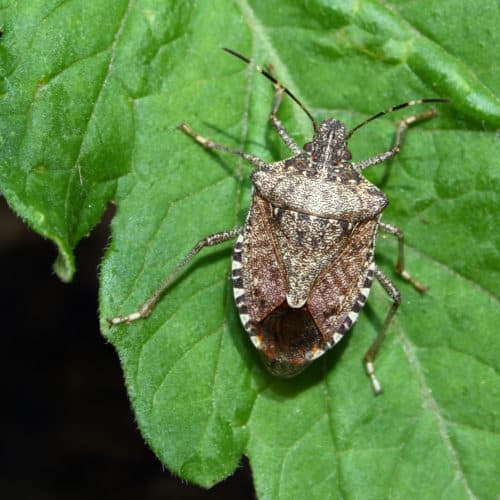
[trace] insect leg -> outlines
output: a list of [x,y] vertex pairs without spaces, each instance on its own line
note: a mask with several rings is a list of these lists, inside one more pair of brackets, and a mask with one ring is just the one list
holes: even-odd
[[397,128],[395,144],[390,150],[353,164],[354,168],[364,169],[373,166],[393,157],[399,152],[404,135],[409,125],[421,120],[436,116],[437,113],[435,109],[430,109],[428,111],[415,115],[404,118],[400,121]]
[[211,235],[199,241],[168,276],[162,282],[156,290],[140,307],[137,311],[126,315],[117,316],[108,320],[109,326],[114,326],[123,323],[129,323],[138,319],[147,317],[151,312],[165,290],[173,283],[180,273],[191,261],[197,253],[205,247],[213,246],[235,238],[239,235],[242,229],[241,227],[235,228]]
[[427,287],[422,284],[416,280],[405,270],[404,259],[404,235],[402,231],[397,227],[393,225],[380,222],[379,227],[384,231],[390,234],[395,235],[398,239],[398,257],[396,265],[396,270],[401,276],[412,284],[419,292],[423,293],[427,291]]
[[207,149],[224,151],[231,154],[239,156],[245,159],[255,166],[260,167],[266,167],[267,165],[265,162],[257,157],[247,153],[239,151],[217,143],[211,140],[207,139],[200,135],[196,133],[185,123],[181,123],[178,128],[193,138],[199,143]]
[[375,267],[375,276],[388,294],[389,294],[393,301],[393,303],[385,319],[381,329],[376,338],[364,356],[364,362],[366,371],[371,381],[373,389],[376,395],[382,394],[382,387],[375,374],[374,367],[374,359],[385,337],[388,327],[400,304],[400,294],[396,287],[392,283],[378,267]]
[[285,89],[279,84],[274,84],[276,91],[274,99],[271,113],[270,118],[271,123],[278,133],[283,141],[294,154],[301,154],[302,150],[293,139],[285,128],[282,123],[277,117],[277,115]]

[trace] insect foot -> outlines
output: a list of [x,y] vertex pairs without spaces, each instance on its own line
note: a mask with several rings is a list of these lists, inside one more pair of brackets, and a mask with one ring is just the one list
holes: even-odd
[[[223,49],[244,61],[273,82],[276,91],[269,121],[293,154],[289,158],[268,164],[259,158],[214,142],[193,131],[189,125],[182,123],[178,128],[207,149],[229,153],[243,158],[255,167],[251,175],[253,186],[252,200],[244,226],[217,233],[198,242],[144,304],[135,312],[113,318],[108,322],[113,326],[147,317],[164,292],[200,250],[237,237],[232,258],[232,278],[234,297],[242,324],[270,372],[280,377],[292,377],[300,373],[313,361],[340,342],[356,321],[368,298],[374,278],[378,280],[393,302],[380,331],[364,357],[364,365],[376,395],[383,391],[375,373],[374,360],[400,303],[400,294],[394,285],[377,266],[374,259],[375,244],[378,228],[398,237],[399,247],[396,271],[422,293],[427,289],[404,268],[404,236],[399,228],[381,221],[381,215],[388,202],[384,193],[362,176],[362,170],[392,158],[399,152],[404,135],[410,124],[436,115],[435,109],[401,119],[397,127],[395,143],[391,149],[358,162],[352,162],[347,143],[354,132],[371,121],[393,111],[420,104],[449,102],[440,98],[423,99],[406,102],[376,114],[349,131],[341,121],[331,118],[317,124],[311,114],[301,102],[271,74],[245,57],[229,49]],[[285,94],[294,100],[311,120],[314,131],[313,139],[301,149],[277,117],[282,99]]]

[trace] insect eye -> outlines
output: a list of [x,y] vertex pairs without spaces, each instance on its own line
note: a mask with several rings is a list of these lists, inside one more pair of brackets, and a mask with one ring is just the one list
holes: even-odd
[[312,150],[312,143],[310,142],[306,143],[305,142],[303,149],[307,152],[311,152]]
[[352,159],[352,155],[350,151],[346,150],[345,151],[343,154],[343,159],[346,161],[348,161]]

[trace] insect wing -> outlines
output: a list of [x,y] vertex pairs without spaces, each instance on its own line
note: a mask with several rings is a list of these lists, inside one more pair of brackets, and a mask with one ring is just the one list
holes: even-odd
[[242,323],[250,336],[256,332],[252,329],[252,324],[258,323],[266,317],[285,300],[285,272],[283,264],[277,252],[271,228],[271,207],[268,202],[255,193],[244,230],[236,243],[233,258],[233,265],[232,276],[235,299]]
[[[325,341],[325,350],[330,348],[341,340],[344,334],[348,332],[356,320],[369,295],[374,274],[374,243],[378,220],[368,220],[358,224],[352,234],[350,244],[346,245],[343,250],[323,272],[318,278],[311,292],[308,302],[308,308]],[[323,352],[318,352],[316,357],[320,356]]]

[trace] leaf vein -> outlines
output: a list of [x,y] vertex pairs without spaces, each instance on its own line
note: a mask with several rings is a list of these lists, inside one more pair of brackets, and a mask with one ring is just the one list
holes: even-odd
[[64,205],[64,218],[67,222],[68,229],[70,227],[69,220],[69,213],[71,186],[76,173],[78,173],[81,186],[83,183],[80,162],[83,152],[83,148],[89,129],[90,124],[93,120],[97,106],[101,100],[108,81],[112,72],[118,44],[121,38],[127,19],[135,0],[129,0],[126,8],[119,23],[117,31],[114,37],[110,52],[110,59],[96,99],[94,100],[90,115],[86,123],[86,128],[83,132],[79,147],[78,153],[70,173],[68,180]]
[[282,459],[280,468],[278,484],[278,493],[277,498],[281,498],[281,484],[286,482],[283,479],[285,466],[289,456],[298,446],[304,439],[307,435],[311,433],[314,429],[322,423],[320,419],[317,421],[312,423],[304,433],[294,441],[292,445],[286,447],[285,452]]
[[[206,192],[224,182],[232,176],[226,176],[221,179],[204,187],[202,189],[192,192],[187,195],[172,201],[167,205],[160,221],[159,220],[156,228],[143,246],[148,250],[144,253],[141,267],[136,274],[131,284],[128,288],[128,292],[121,302],[121,306],[129,300],[146,269],[152,267],[147,265],[148,259],[153,250],[153,244],[160,234],[163,234],[162,229],[163,224],[167,221],[168,216],[171,210],[177,205]],[[172,260],[179,261],[178,256],[181,255],[181,258],[185,256],[190,249],[176,254],[169,257],[163,261],[163,267]],[[161,275],[166,277],[166,272]],[[196,245],[195,241],[192,246]]]
[[457,452],[454,448],[446,428],[445,419],[441,413],[438,405],[431,392],[426,381],[424,372],[415,351],[415,347],[398,321],[396,320],[403,349],[408,360],[410,367],[412,367],[418,378],[421,395],[424,403],[434,417],[436,422],[439,434],[450,458],[452,465],[456,472],[457,478],[462,484],[467,496],[472,499],[474,496],[471,490],[460,463]]
[[479,284],[473,281],[469,278],[460,273],[434,257],[432,257],[426,253],[410,245],[405,242],[405,247],[412,250],[419,256],[424,258],[435,265],[439,267],[445,271],[449,274],[455,277],[460,279],[468,285],[474,288],[483,294],[491,300],[497,305],[500,305],[500,300],[496,297],[488,290]]
[[[286,65],[283,63],[274,46],[265,32],[263,25],[257,17],[251,7],[246,0],[237,0],[240,10],[248,25],[251,31],[254,35],[254,39],[260,39],[261,43],[264,45],[266,54],[269,54],[269,58],[273,61],[273,67],[280,76],[280,78],[287,82],[287,86],[294,89],[294,93],[299,100],[307,107],[307,102],[302,98],[298,92],[298,86],[294,84],[291,76],[287,69]],[[293,114],[300,123],[299,116],[302,117],[300,109],[297,105],[291,108]]]
[[417,428],[417,422],[420,417],[421,416],[409,419],[412,424],[407,426],[407,432],[405,435],[405,439],[402,439],[402,445],[395,448],[397,451],[397,458],[395,462],[393,470],[390,476],[389,486],[388,491],[387,498],[394,498],[393,492],[395,488],[394,488],[398,471],[400,467],[404,462],[402,457],[404,450],[412,437],[415,435]]
[[496,366],[489,364],[474,354],[463,351],[447,345],[448,346],[416,346],[417,349],[421,351],[439,351],[452,352],[457,353],[466,357],[470,358],[486,368],[492,370],[498,377],[500,374]]
[[463,427],[477,432],[481,432],[491,436],[493,436],[497,438],[499,437],[499,433],[489,429],[481,428],[472,424],[468,423],[460,422],[448,419],[444,420],[451,426]]
[[[326,356],[322,360],[323,376],[322,380],[325,411],[327,419],[330,438],[335,455],[338,454],[338,445],[335,432],[335,427],[329,402],[331,398],[330,396],[329,387],[327,383],[327,367]],[[335,464],[336,474],[335,473],[336,478],[337,490],[341,499],[345,496],[341,485],[340,464],[338,456],[336,456]]]
[[[181,361],[200,343],[216,333],[223,328],[223,321],[219,326],[210,332],[204,334],[192,344],[188,346],[186,350],[177,358],[167,370],[158,386],[153,393],[151,400],[151,407],[153,405],[157,395],[168,376],[180,361]],[[153,339],[160,330],[167,326],[167,324],[177,311],[172,311],[172,313],[162,321],[160,325],[151,332],[151,334],[146,341],[142,343],[139,353],[139,358],[142,358],[142,355],[146,347]],[[205,293],[209,290],[218,286],[225,281],[225,277],[224,279],[215,281],[215,282],[202,289],[198,288],[195,293],[191,294],[186,299],[192,300],[194,298]]]

